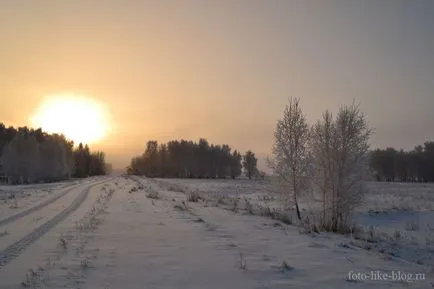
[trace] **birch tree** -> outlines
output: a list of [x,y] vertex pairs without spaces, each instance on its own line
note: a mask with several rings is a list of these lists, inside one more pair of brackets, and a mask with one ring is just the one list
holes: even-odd
[[273,158],[269,159],[269,166],[273,169],[274,173],[278,176],[280,185],[288,197],[288,200],[292,200],[295,207],[298,219],[301,220],[301,215],[299,205],[299,198],[303,191],[307,188],[308,182],[310,163],[310,159],[308,147],[309,135],[309,128],[305,117],[299,104],[299,99],[295,98],[290,98],[289,103],[284,110],[282,118],[278,120],[274,134]]
[[369,127],[365,114],[360,111],[359,106],[354,103],[341,107],[335,120],[329,112],[324,113],[322,120],[316,123],[312,130],[311,142],[315,169],[315,175],[316,183],[321,194],[322,210],[322,224],[324,229],[336,232],[345,230],[348,224],[349,217],[355,206],[359,204],[364,192],[364,182],[368,174],[368,161],[369,139],[372,131]]

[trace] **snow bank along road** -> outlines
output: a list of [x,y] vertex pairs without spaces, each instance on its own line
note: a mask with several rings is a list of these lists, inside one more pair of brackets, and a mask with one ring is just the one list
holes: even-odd
[[53,196],[30,208],[8,217],[0,221],[0,232],[3,232],[0,241],[0,271],[13,260],[19,257],[22,252],[45,234],[52,229],[80,206],[86,199],[92,187],[111,180],[105,177],[91,182],[65,188]]

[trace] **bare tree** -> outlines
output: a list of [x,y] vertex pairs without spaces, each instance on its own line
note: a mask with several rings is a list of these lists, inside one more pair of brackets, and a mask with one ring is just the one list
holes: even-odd
[[273,158],[269,160],[269,166],[273,169],[275,174],[279,177],[279,182],[281,186],[292,200],[295,206],[298,219],[302,220],[298,200],[302,192],[306,189],[308,182],[310,163],[310,159],[308,147],[309,135],[309,130],[307,122],[299,104],[299,99],[294,98],[290,98],[289,103],[285,108],[282,118],[277,123],[274,135]]
[[328,111],[323,115],[323,119],[315,124],[312,129],[311,146],[314,162],[316,183],[321,194],[322,210],[322,224],[325,229],[335,232],[345,230],[348,224],[348,219],[355,206],[359,203],[364,191],[363,182],[367,176],[368,168],[368,160],[369,138],[372,132],[368,125],[365,114],[360,111],[359,106],[353,102],[351,105],[341,107],[335,120]]
[[328,220],[332,219],[334,214],[334,183],[335,162],[334,149],[336,148],[335,127],[332,114],[328,111],[323,114],[323,118],[316,123],[311,129],[311,150],[313,157],[313,164],[315,168],[315,177],[313,180],[320,195],[318,199],[321,201],[322,207],[321,222],[324,228]]

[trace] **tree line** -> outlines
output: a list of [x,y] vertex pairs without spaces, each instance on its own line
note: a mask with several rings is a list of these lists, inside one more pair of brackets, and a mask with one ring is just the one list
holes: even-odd
[[246,174],[250,179],[258,173],[257,164],[257,159],[254,153],[249,150],[243,157],[237,149],[233,151],[228,144],[219,145],[209,144],[206,139],[202,138],[198,142],[183,140],[173,140],[159,145],[157,141],[153,140],[147,142],[145,151],[142,155],[134,157],[127,169],[127,174],[143,175],[150,177],[159,177],[163,178],[167,177],[182,178],[223,178],[230,177],[233,179],[239,177],[242,173],[243,166]]
[[30,129],[26,127],[7,127],[2,123],[0,123],[0,164],[2,168],[2,174],[9,177],[12,183],[19,183],[48,182],[65,180],[71,177],[81,178],[96,175],[101,175],[105,174],[108,166],[105,161],[105,153],[98,151],[92,153],[87,145],[80,144],[75,149],[73,142],[65,138],[63,135],[46,133],[40,129]]
[[402,182],[434,182],[434,142],[425,142],[423,146],[421,145],[416,146],[414,149],[409,151],[399,150],[389,147],[385,149],[377,149],[371,152],[370,157],[370,167],[376,180],[393,182],[397,181]]

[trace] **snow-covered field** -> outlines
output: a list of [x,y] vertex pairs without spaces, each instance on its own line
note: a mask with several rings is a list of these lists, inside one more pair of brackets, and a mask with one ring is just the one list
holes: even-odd
[[[0,288],[82,288],[87,289],[124,288],[353,288],[433,288],[432,265],[429,259],[412,260],[411,256],[420,250],[429,256],[428,250],[406,235],[423,240],[429,226],[434,185],[369,184],[370,190],[355,219],[366,227],[366,236],[373,235],[373,240],[327,233],[307,233],[294,225],[288,225],[263,215],[249,214],[247,203],[256,206],[278,207],[281,201],[271,180],[192,180],[109,177],[83,181],[79,184],[57,188],[22,210],[28,210],[58,195],[58,199],[3,224],[4,216],[0,215]],[[382,237],[392,225],[391,241]],[[403,277],[423,280],[405,281]],[[33,192],[42,190],[36,187]],[[395,230],[399,230],[399,238]]]
[[[434,267],[434,184],[408,183],[393,183],[367,182],[367,192],[355,213],[353,221],[360,228],[360,232],[355,232],[351,244],[370,250],[386,254],[412,262]],[[245,203],[262,208],[275,208],[279,210],[283,209],[285,202],[276,188],[276,183],[273,179],[269,178],[264,180],[242,180],[238,181],[230,180],[209,180],[205,181],[193,179],[161,179],[157,181],[165,185],[169,190],[189,192],[196,191],[210,199],[215,199],[222,195],[226,199],[238,199],[237,205],[241,208],[245,207]],[[306,215],[312,204],[302,200],[301,206]],[[295,220],[295,212],[291,212],[290,217]]]

